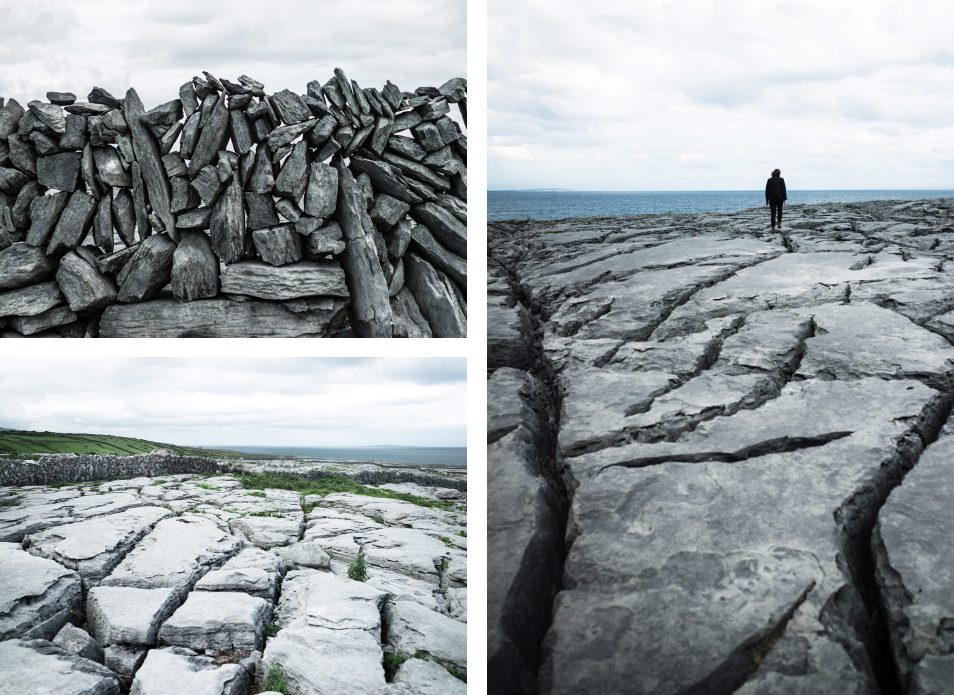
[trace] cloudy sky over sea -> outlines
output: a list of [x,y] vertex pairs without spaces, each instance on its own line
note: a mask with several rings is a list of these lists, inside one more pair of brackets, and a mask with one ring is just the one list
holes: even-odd
[[22,105],[33,99],[44,99],[47,90],[74,91],[82,101],[95,84],[121,98],[129,86],[135,86],[147,108],[177,97],[179,85],[204,70],[232,80],[244,73],[264,83],[269,94],[287,87],[303,94],[309,80],[327,81],[337,65],[362,86],[383,86],[388,79],[407,91],[420,86],[438,86],[451,77],[466,76],[466,0],[404,0],[398,4],[387,0],[321,0],[286,0],[273,4],[252,0],[164,0],[160,2],[130,2],[126,0],[89,0],[82,2],[39,0],[27,3],[0,0],[0,96],[16,98]]
[[466,370],[463,358],[367,359],[363,358],[151,359],[122,358],[96,361],[69,359],[17,359],[15,368],[0,369],[0,427],[58,432],[115,434],[181,445],[365,446],[386,445],[415,446],[466,446]]
[[489,176],[490,189],[562,188],[586,190],[707,190],[759,189],[773,167],[779,167],[791,188],[954,188],[954,49],[950,36],[950,6],[940,0],[910,4],[886,0],[842,3],[823,0],[646,0],[636,3],[625,0],[557,4],[539,0],[489,0]]

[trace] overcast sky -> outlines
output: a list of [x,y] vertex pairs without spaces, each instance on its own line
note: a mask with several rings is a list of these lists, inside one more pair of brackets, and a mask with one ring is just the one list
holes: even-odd
[[301,94],[310,80],[328,81],[337,65],[362,86],[382,87],[388,79],[409,92],[420,86],[438,86],[451,77],[466,77],[466,0],[283,0],[274,3],[257,0],[164,0],[152,2],[121,0],[85,0],[81,2],[34,0],[27,2],[0,0],[0,96],[14,97],[24,105],[31,99],[44,99],[47,90],[72,91],[83,101],[93,86],[101,86],[119,98],[133,85],[148,108],[178,97],[178,86],[204,71],[233,80],[244,73],[264,83],[269,94],[288,87]]
[[427,446],[466,446],[466,370],[463,358],[369,359],[360,358],[150,359],[121,358],[91,361],[65,358],[61,359],[18,359],[0,368],[0,427],[46,431],[116,434],[181,445],[359,446],[382,445]]
[[779,167],[790,188],[954,188],[954,41],[950,38],[954,11],[945,0],[838,2],[827,0],[605,0],[577,3],[489,0],[489,188],[559,188],[595,190],[721,190],[761,188],[772,168]]

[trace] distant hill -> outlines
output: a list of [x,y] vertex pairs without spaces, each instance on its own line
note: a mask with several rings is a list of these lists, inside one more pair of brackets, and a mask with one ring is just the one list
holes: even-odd
[[148,453],[157,449],[169,449],[181,455],[203,456],[215,458],[238,457],[249,457],[240,452],[179,446],[140,439],[110,435],[23,431],[0,428],[0,454],[15,455],[32,455],[44,453],[111,454],[126,455]]

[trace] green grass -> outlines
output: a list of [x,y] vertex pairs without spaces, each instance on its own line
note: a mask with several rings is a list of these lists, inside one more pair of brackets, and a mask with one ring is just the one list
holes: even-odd
[[289,692],[285,674],[283,668],[277,663],[272,663],[269,667],[266,676],[261,685],[261,692],[272,691],[283,693],[283,695],[288,695]]
[[249,496],[264,498],[266,497],[266,493],[262,491],[258,490],[251,490],[253,491],[248,491],[245,493]]
[[451,547],[456,547],[456,545],[449,537],[445,536],[440,536],[439,538],[446,546]]
[[284,518],[284,514],[279,510],[263,510],[265,511],[250,512],[244,515],[251,517],[263,517]]
[[400,666],[407,661],[410,657],[404,653],[398,652],[384,653],[383,664],[387,681],[390,682]]
[[466,530],[461,530],[457,532],[457,534],[458,536],[466,538],[467,537],[467,533]]
[[386,525],[386,522],[383,516],[379,514],[372,515],[372,520],[379,524],[384,525]]
[[248,457],[238,452],[172,445],[134,438],[111,435],[93,434],[40,432],[12,430],[0,430],[0,454],[15,455],[31,455],[47,453],[104,454],[130,455],[147,453],[160,448],[168,449],[178,454],[215,458],[229,458]]
[[201,482],[197,485],[202,489],[210,491],[218,491],[220,488],[209,483]]
[[364,553],[360,551],[357,557],[348,567],[348,575],[350,579],[357,581],[364,582],[367,578],[367,574]]
[[293,490],[303,495],[315,494],[324,495],[340,492],[383,498],[400,500],[424,507],[448,509],[453,505],[445,500],[435,500],[407,493],[397,492],[364,485],[344,476],[331,475],[315,479],[310,479],[286,473],[257,473],[240,472],[232,474],[247,489],[261,489],[272,488]]

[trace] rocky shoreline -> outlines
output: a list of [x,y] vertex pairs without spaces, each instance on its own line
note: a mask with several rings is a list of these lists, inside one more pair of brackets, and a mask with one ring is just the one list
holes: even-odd
[[381,482],[350,492],[301,493],[290,489],[243,486],[262,475],[233,466],[233,473],[175,474],[56,485],[0,486],[0,664],[5,692],[110,693],[243,694],[270,691],[298,694],[354,692],[385,693],[466,693],[466,494],[449,486]]
[[490,682],[493,692],[576,693],[598,689],[639,693],[724,692],[946,693],[954,670],[944,627],[954,616],[949,510],[954,481],[949,465],[954,347],[954,200],[945,199],[789,206],[781,234],[769,231],[767,211],[490,224],[488,301],[489,633]]

